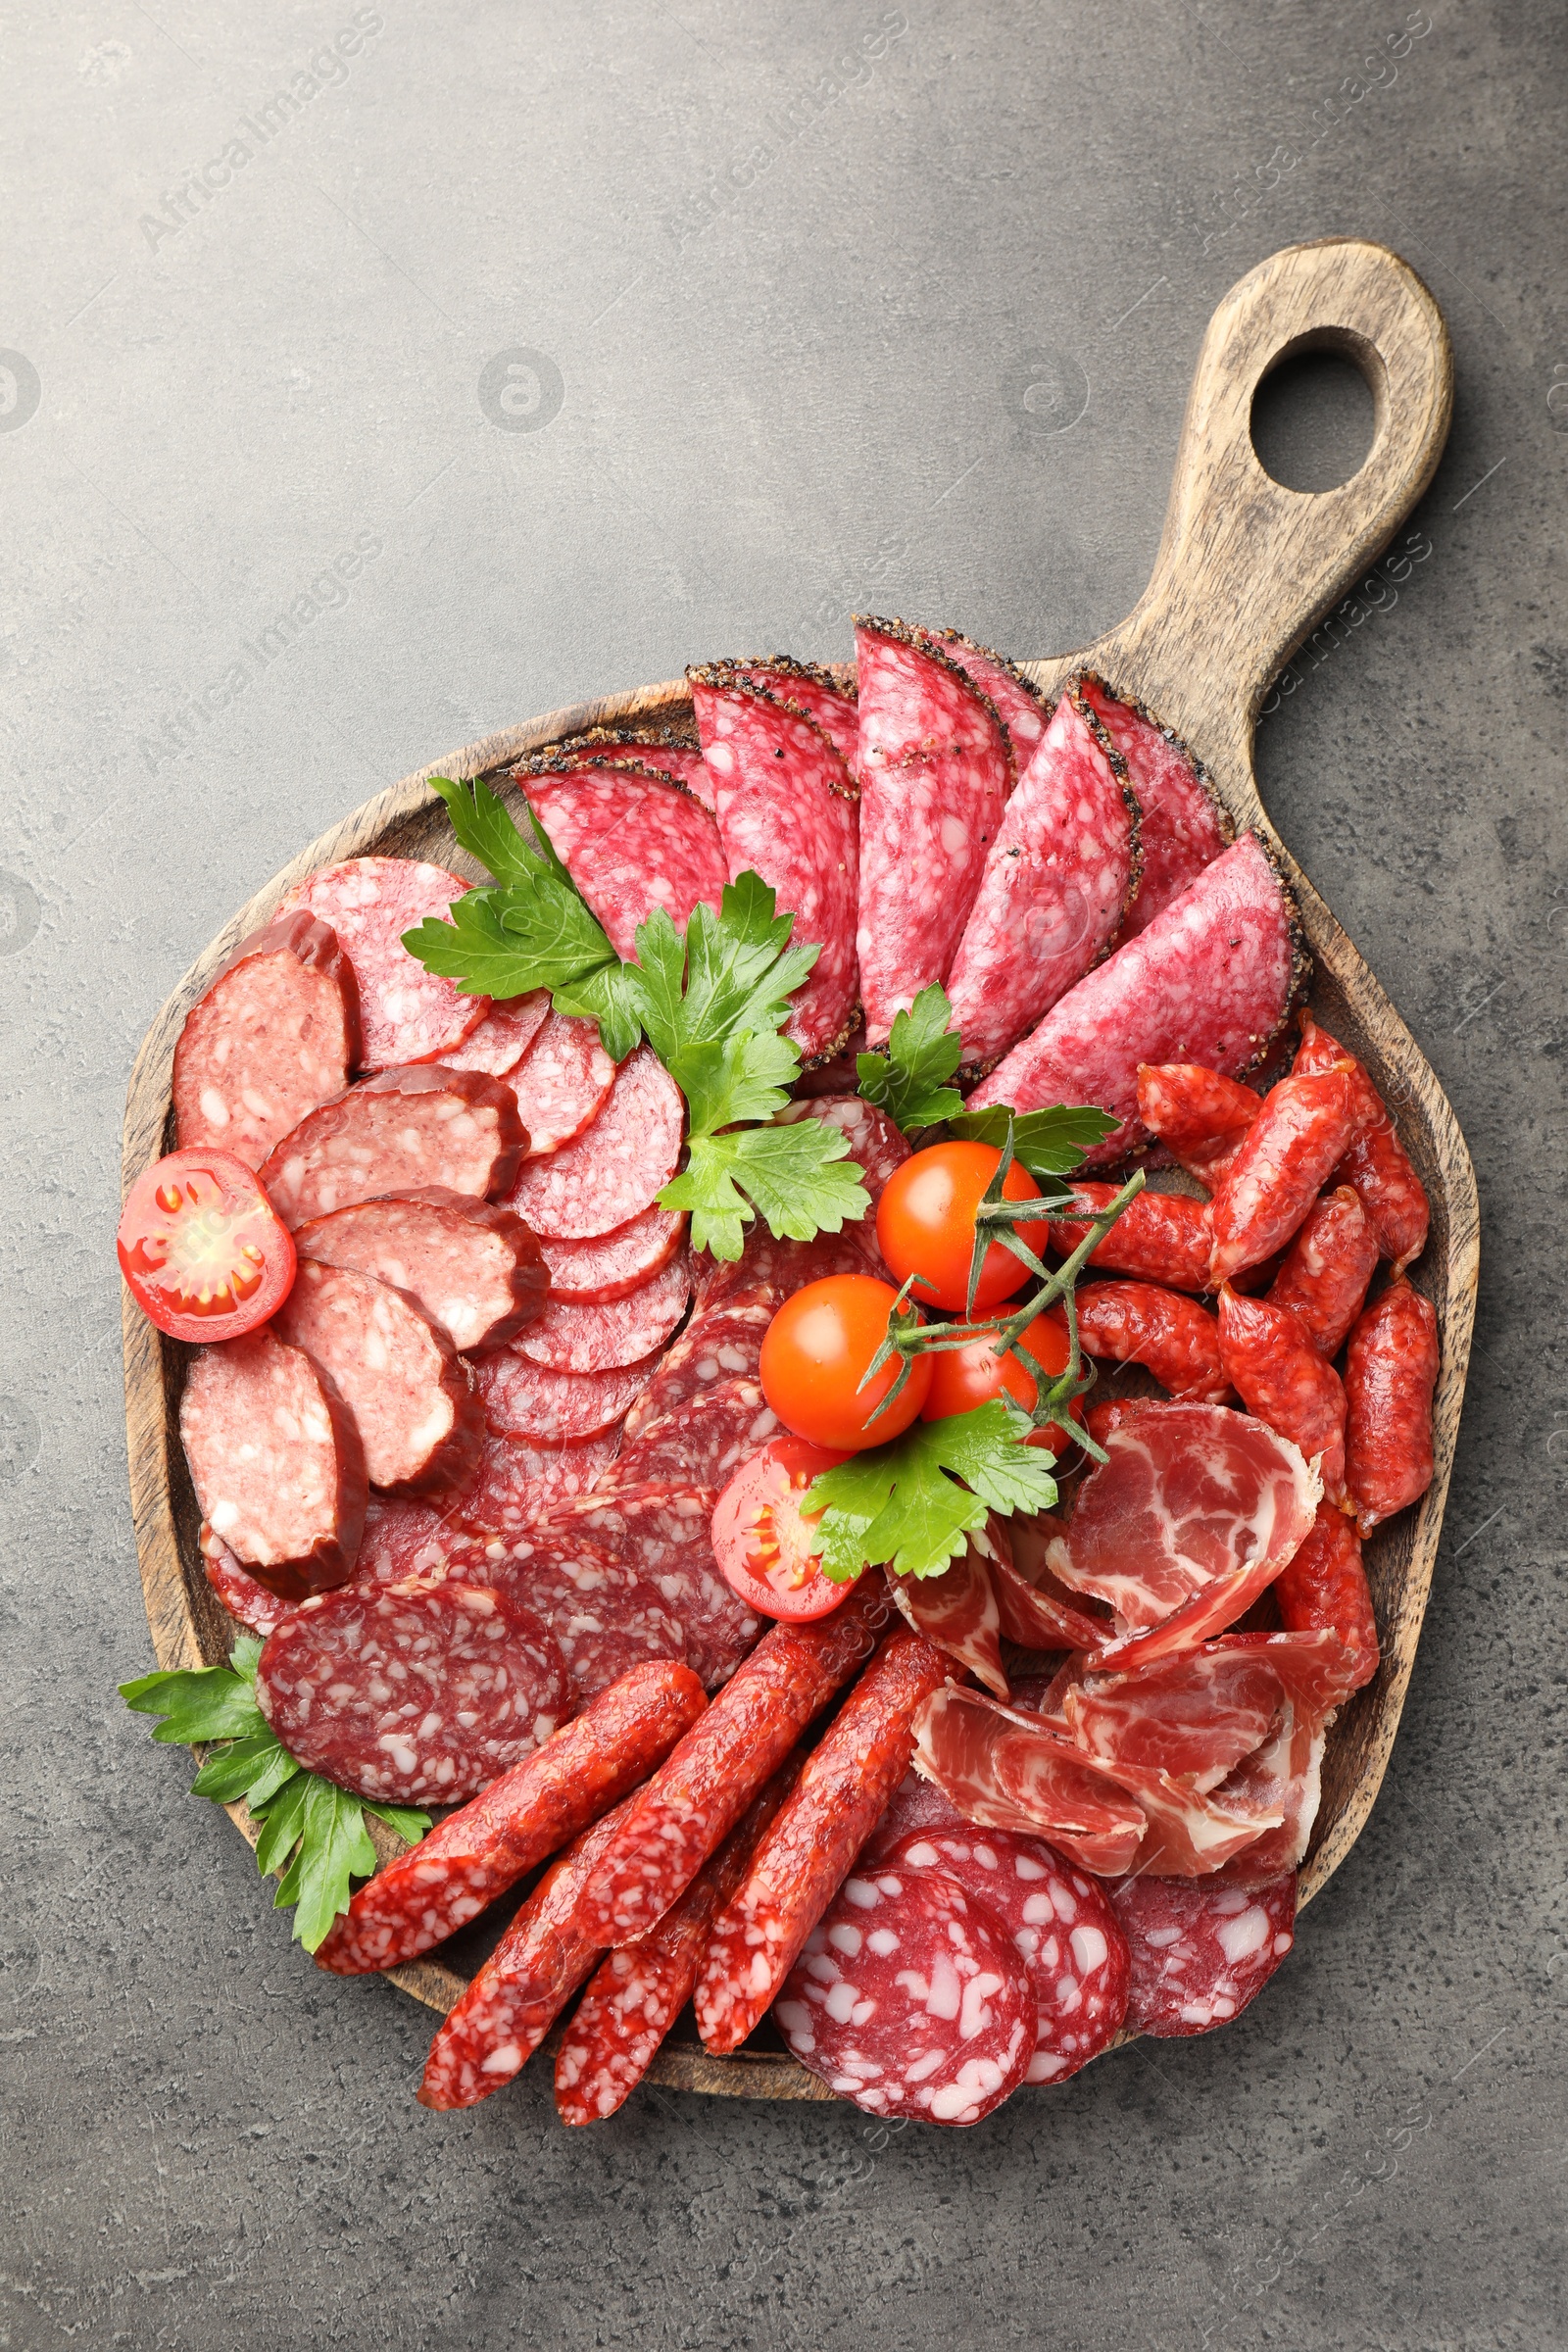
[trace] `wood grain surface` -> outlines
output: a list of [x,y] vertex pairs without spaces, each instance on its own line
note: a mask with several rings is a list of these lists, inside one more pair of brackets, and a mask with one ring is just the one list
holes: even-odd
[[[1324,1886],[1367,1822],[1392,1751],[1430,1589],[1462,1402],[1479,1268],[1479,1212],[1469,1152],[1435,1075],[1368,967],[1267,822],[1251,762],[1258,706],[1287,659],[1376,558],[1430,482],[1447,435],[1452,365],[1441,312],[1419,277],[1386,247],[1334,238],[1283,250],[1244,277],[1215,311],[1200,354],[1181,436],[1164,531],[1149,587],[1129,616],[1091,647],[1027,665],[1048,693],[1078,665],[1092,666],[1186,737],[1239,826],[1257,826],[1276,849],[1295,887],[1316,966],[1310,1001],[1321,1020],[1362,1058],[1392,1109],[1433,1204],[1431,1239],[1410,1279],[1435,1304],[1444,1358],[1435,1404],[1435,1476],[1421,1504],[1374,1533],[1364,1552],[1384,1647],[1379,1675],[1343,1709],[1328,1739],[1320,1812],[1299,1886],[1303,1906]],[[172,1146],[171,1059],[186,1015],[235,943],[266,921],[296,880],[327,863],[369,853],[426,857],[479,878],[455,842],[428,776],[495,777],[522,755],[595,725],[673,724],[696,740],[685,682],[673,681],[562,709],[461,749],[385,790],[304,850],[233,917],[174,989],[146,1035],[129,1080],[122,1164],[124,1188]],[[177,1439],[177,1406],[190,1351],[159,1335],[125,1297],[123,1325],[131,1501],[148,1620],[161,1666],[192,1666],[223,1659],[233,1630],[208,1588],[197,1548],[198,1514]],[[1259,382],[1286,358],[1315,347],[1345,352],[1366,374],[1374,399],[1374,444],[1355,475],[1328,493],[1293,492],[1266,475],[1250,444],[1251,402]],[[665,2044],[649,2080],[710,2094],[815,2099],[833,2094],[781,2051],[711,2058],[695,2042]],[[394,1983],[434,2010],[449,2010],[466,1979],[432,1960],[389,1972]],[[383,1854],[402,1849],[391,1833],[371,1825]],[[230,1814],[254,1844],[256,1828],[238,1805]]]

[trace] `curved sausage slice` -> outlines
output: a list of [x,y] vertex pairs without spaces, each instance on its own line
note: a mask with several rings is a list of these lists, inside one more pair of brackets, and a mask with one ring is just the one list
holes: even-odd
[[396,1192],[440,1187],[479,1200],[506,1195],[514,1181],[526,1142],[514,1092],[505,1083],[482,1073],[418,1064],[379,1072],[311,1113],[277,1144],[258,1173],[277,1214],[291,1229],[342,1207]]
[[455,1493],[469,1484],[477,1467],[483,1432],[481,1407],[452,1343],[409,1293],[358,1271],[301,1259],[294,1289],[273,1322],[279,1338],[305,1351],[329,1374],[353,1415],[363,1444],[368,1482],[384,1493],[407,1495]]

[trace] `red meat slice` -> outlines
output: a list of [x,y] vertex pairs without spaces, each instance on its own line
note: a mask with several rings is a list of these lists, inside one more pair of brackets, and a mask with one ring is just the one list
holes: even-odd
[[1148,1138],[1138,1115],[1138,1069],[1143,1063],[1197,1062],[1235,1079],[1263,1060],[1310,971],[1292,901],[1259,837],[1249,832],[1217,858],[1146,928],[1076,984],[973,1093],[970,1107],[1006,1103],[1020,1112],[1062,1102],[1100,1105],[1124,1123],[1089,1156],[1089,1165],[1109,1164]]
[[258,1174],[276,1213],[291,1229],[353,1203],[410,1190],[443,1189],[481,1200],[501,1197],[514,1181],[524,1141],[511,1086],[480,1073],[452,1071],[438,1064],[385,1069],[314,1111],[275,1147]]
[[775,890],[776,912],[793,914],[792,946],[817,945],[820,952],[812,971],[792,998],[786,1032],[808,1056],[835,1053],[847,1039],[857,999],[858,818],[856,788],[839,751],[814,720],[728,672],[707,669],[688,672],[707,765],[714,780],[718,831],[730,879],[752,869]]
[[[525,1162],[508,1202],[539,1235],[569,1240],[591,1239],[611,1233],[642,1213],[676,1173],[681,1146],[684,1106],[678,1088],[652,1051],[644,1045],[619,1067],[605,1103],[591,1127],[546,1158]],[[519,1101],[524,1094],[528,1063],[519,1078]]]
[[858,748],[858,716],[854,688],[843,689],[828,670],[780,655],[760,659],[732,662],[717,665],[805,711],[830,740],[853,777]]
[[911,1769],[895,1790],[887,1808],[858,1856],[856,1867],[859,1875],[872,1875],[882,1859],[906,1837],[915,1832],[972,1827],[937,1785]]
[[628,1564],[658,1590],[686,1632],[688,1662],[710,1690],[726,1681],[759,1639],[762,1622],[743,1604],[716,1567],[709,1533],[716,1494],[711,1490],[665,1482],[624,1486],[617,1479],[599,1491],[555,1504],[548,1524],[552,1533],[586,1537]]
[[876,1248],[874,1225],[869,1219],[846,1225],[839,1234],[820,1232],[808,1242],[773,1239],[760,1219],[750,1228],[739,1261],[698,1260],[697,1311],[706,1315],[720,1306],[766,1301],[774,1308],[806,1284],[843,1273],[888,1275]]
[[342,1092],[361,1054],[358,989],[353,970],[329,926],[301,910],[242,940],[187,1017],[173,1055],[172,1092],[178,1149],[217,1145],[258,1169],[276,1143],[313,1109]]
[[550,1301],[514,1343],[515,1353],[552,1370],[578,1373],[611,1371],[638,1362],[662,1348],[684,1317],[691,1294],[690,1259],[681,1255],[621,1299],[607,1304],[587,1305]]
[[1001,1921],[940,1871],[883,1868],[873,1878],[850,1877],[808,1938],[774,2007],[774,2017],[796,2058],[866,2113],[961,2127],[982,2121],[1025,2080],[1036,2038],[1036,2003],[1032,1983]]
[[915,1765],[970,1823],[1046,1838],[1080,1867],[1100,1875],[1125,1870],[1138,1850],[1146,1829],[1145,1814],[1103,1771],[1068,1739],[1037,1716],[1001,1705],[980,1693],[950,1686],[928,1697],[916,1718]]
[[467,1528],[505,1535],[525,1531],[563,1502],[587,1494],[612,1467],[619,1447],[619,1428],[613,1429],[584,1442],[535,1446],[487,1431],[483,1440],[477,1476],[460,1499],[461,1517]]
[[1203,768],[1181,740],[1139,705],[1116,699],[1101,679],[1088,672],[1077,683],[1124,760],[1142,810],[1143,874],[1124,925],[1124,938],[1141,933],[1229,845],[1235,833],[1231,819],[1215,797]]
[[1213,1789],[1267,1738],[1282,1703],[1282,1682],[1264,1655],[1215,1642],[1130,1674],[1089,1677],[1069,1684],[1061,1697],[1062,1712],[1075,1739],[1087,1752],[1108,1762],[1124,1762],[1189,1779],[1199,1794]]
[[883,1110],[856,1096],[818,1096],[792,1102],[775,1115],[774,1124],[792,1124],[806,1118],[817,1118],[843,1132],[849,1141],[849,1156],[859,1166],[866,1189],[871,1197],[871,1206],[862,1229],[869,1233],[880,1195],[891,1175],[910,1156],[910,1147],[901,1130]]
[[760,1346],[775,1308],[768,1299],[751,1299],[732,1304],[724,1302],[701,1311],[663,1355],[650,1381],[626,1413],[625,1436],[628,1446],[644,1432],[702,1397],[736,1382],[755,1381],[759,1372]]
[[1089,709],[1069,689],[1058,702],[1043,739],[1006,808],[952,963],[948,991],[968,1065],[989,1065],[1031,1029],[1094,964],[1121,924],[1139,874],[1139,811],[1121,761]]
[[1294,1872],[1305,1856],[1321,1796],[1321,1769],[1327,1733],[1323,1716],[1296,1699],[1288,1698],[1267,1740],[1239,1766],[1215,1793],[1215,1800],[1259,1823],[1259,1833],[1223,1871],[1231,1884],[1253,1888],[1267,1886],[1283,1872]]
[[979,645],[956,630],[918,627],[918,636],[954,661],[992,701],[1002,720],[1013,753],[1017,780],[1021,779],[1044,735],[1052,711],[1036,686],[1010,661]]
[[553,1300],[575,1304],[607,1304],[629,1295],[669,1263],[683,1245],[688,1224],[684,1212],[666,1210],[655,1204],[612,1233],[577,1243],[547,1236],[540,1242]]
[[989,1561],[971,1535],[964,1556],[952,1560],[942,1575],[925,1580],[889,1576],[889,1592],[906,1622],[921,1636],[973,1674],[990,1690],[1003,1701],[1008,1698],[1008,1681],[1002,1662],[1000,1613]]
[[581,1538],[534,1533],[513,1537],[466,1538],[452,1552],[448,1572],[470,1584],[487,1586],[538,1619],[558,1642],[579,1705],[634,1667],[650,1659],[685,1660],[685,1631],[652,1586],[605,1550]]
[[458,1583],[412,1581],[393,1589],[353,1588],[313,1598],[295,1611],[266,1640],[256,1673],[256,1701],[283,1744],[309,1769],[378,1803],[459,1802],[472,1795],[542,1744],[571,1710],[569,1683],[558,1644],[536,1618],[496,1592]]
[[617,1066],[603,1049],[595,1022],[552,1012],[510,1078],[527,1139],[525,1150],[530,1161],[552,1154],[580,1136],[600,1114],[614,1082]]
[[1293,1946],[1297,1881],[1292,1873],[1251,1893],[1233,1885],[1140,1878],[1125,1879],[1107,1890],[1129,1944],[1132,1970],[1127,2025],[1160,2039],[1202,2034],[1232,2021],[1257,1993]]
[[488,1429],[495,1435],[538,1447],[572,1446],[615,1429],[655,1371],[651,1360],[615,1369],[583,1373],[562,1372],[537,1365],[509,1348],[490,1356],[476,1368],[476,1382]]
[[366,1066],[378,1069],[431,1060],[464,1042],[490,1008],[487,997],[462,994],[454,982],[426,970],[402,945],[402,935],[429,917],[450,921],[449,906],[471,887],[462,877],[429,862],[368,856],[328,867],[296,885],[278,906],[279,917],[302,908],[332,928],[354,970],[358,988]]
[[360,1272],[301,1258],[293,1290],[272,1323],[279,1339],[302,1349],[329,1374],[360,1429],[369,1484],[393,1495],[453,1494],[467,1485],[477,1465],[483,1421],[465,1367],[449,1339],[409,1294]]
[[460,1351],[473,1355],[504,1344],[539,1313],[548,1282],[537,1240],[517,1216],[501,1206],[436,1188],[356,1203],[307,1223],[295,1233],[299,1257],[360,1271],[411,1294]]
[[250,1574],[204,1522],[199,1530],[198,1544],[210,1588],[228,1614],[249,1631],[266,1638],[298,1604],[281,1598]]
[[530,772],[520,778],[530,806],[620,957],[635,958],[635,930],[659,906],[683,930],[694,906],[703,901],[717,910],[726,874],[724,854],[712,815],[688,792],[650,771],[619,765],[611,768],[589,767],[565,776]]
[[550,991],[542,988],[512,1000],[492,1002],[488,1013],[460,1045],[442,1054],[444,1066],[477,1071],[504,1078],[513,1072],[551,1014]]
[[712,783],[697,747],[678,742],[665,731],[649,734],[598,729],[557,746],[540,756],[537,765],[545,772],[557,773],[609,766],[649,770],[691,792],[710,810],[713,806]]
[[666,1413],[636,1437],[626,1437],[617,1465],[617,1478],[629,1484],[666,1481],[720,1491],[740,1467],[781,1430],[778,1417],[765,1402],[759,1383],[745,1379],[722,1383]]
[[857,767],[861,787],[859,903],[857,947],[868,1038],[873,1047],[887,1043],[893,1017],[926,986],[946,980],[1015,774],[1010,745],[995,707],[957,664],[899,622],[860,618],[856,623],[859,709]]
[[356,1585],[391,1585],[413,1578],[435,1582],[444,1575],[453,1551],[466,1539],[457,1506],[450,1501],[440,1505],[410,1498],[387,1499],[373,1495],[368,1505],[364,1534],[353,1580]]

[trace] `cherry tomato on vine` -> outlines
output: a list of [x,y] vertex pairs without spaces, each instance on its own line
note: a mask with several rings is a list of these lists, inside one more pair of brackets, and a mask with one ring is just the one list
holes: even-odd
[[879,1412],[902,1368],[894,1356],[862,1392],[858,1386],[884,1339],[897,1292],[871,1276],[840,1275],[809,1284],[790,1297],[775,1314],[762,1340],[760,1376],[765,1399],[789,1430],[814,1444],[853,1452],[887,1442],[906,1429],[919,1414],[931,1385],[931,1356],[917,1355],[896,1403]]
[[277,1217],[254,1171],[236,1155],[220,1150],[192,1148],[171,1153],[136,1180],[126,1200],[116,1242],[121,1267],[137,1304],[159,1330],[183,1341],[213,1343],[242,1336],[268,1320],[286,1297],[295,1278],[296,1252],[292,1237]]
[[[877,1203],[876,1230],[881,1254],[901,1285],[915,1275],[913,1301],[961,1311],[966,1307],[968,1278],[975,1238],[975,1212],[1001,1161],[1001,1151],[986,1144],[960,1140],[938,1144],[914,1154],[890,1177]],[[987,1250],[973,1309],[980,1314],[1016,1292],[1030,1279],[1028,1268],[999,1242]],[[1014,1160],[1004,1183],[1003,1198],[1009,1200],[1039,1199],[1039,1187],[1027,1170]],[[1032,1247],[1045,1241],[1045,1221],[1022,1226],[1020,1235]]]
[[774,1439],[737,1472],[720,1495],[712,1515],[710,1539],[720,1571],[748,1607],[773,1618],[800,1621],[821,1617],[843,1601],[851,1588],[828,1580],[809,1548],[815,1521],[802,1514],[801,1500],[816,1476],[849,1458],[845,1453],[811,1445],[797,1437],[787,1436]]
[[[992,1341],[982,1339],[959,1350],[934,1352],[931,1358],[934,1368],[930,1392],[920,1417],[933,1422],[970,1410],[1004,1392],[1027,1409],[1033,1410],[1039,1391],[1035,1380],[1014,1352],[998,1358]],[[1070,1358],[1070,1343],[1064,1314],[1054,1307],[1036,1317],[1025,1330],[1019,1343],[1048,1375],[1048,1383],[1066,1369]],[[1058,1451],[1073,1434],[1059,1423],[1040,1428],[1029,1442]],[[1082,1423],[1081,1399],[1072,1400],[1071,1419]]]

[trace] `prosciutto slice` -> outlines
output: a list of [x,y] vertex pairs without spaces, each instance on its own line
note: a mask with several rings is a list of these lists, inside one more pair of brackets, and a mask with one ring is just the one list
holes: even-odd
[[1263,1834],[1283,1826],[1283,1809],[1259,1801],[1265,1792],[1249,1788],[1232,1797],[1225,1785],[1206,1796],[1168,1773],[1117,1762],[1102,1768],[1138,1803],[1149,1824],[1133,1866],[1140,1874],[1176,1878],[1198,1878],[1211,1875],[1258,1843]]
[[1270,1740],[1284,1706],[1320,1719],[1346,1697],[1355,1665],[1348,1644],[1327,1633],[1230,1635],[1126,1674],[1084,1674],[1065,1688],[1059,1703],[1077,1743],[1102,1762],[1152,1768],[1189,1781],[1200,1794],[1216,1788]]
[[969,1671],[1000,1699],[1006,1700],[1010,1692],[1001,1654],[1001,1619],[993,1581],[994,1571],[972,1536],[964,1557],[953,1560],[940,1576],[927,1579],[890,1577],[889,1591],[902,1615],[914,1630]]
[[925,1698],[915,1717],[914,1770],[933,1783],[965,1818],[980,1825],[1044,1837],[1082,1867],[1102,1876],[1127,1871],[1146,1835],[1145,1812],[1067,1738],[1032,1716],[1004,1706],[980,1693],[949,1685]]
[[1238,1812],[1250,1810],[1261,1826],[1261,1834],[1225,1867],[1227,1879],[1250,1888],[1263,1887],[1285,1871],[1293,1871],[1304,1857],[1319,1806],[1326,1731],[1323,1719],[1288,1698],[1267,1741],[1243,1762],[1214,1794],[1214,1801]]

